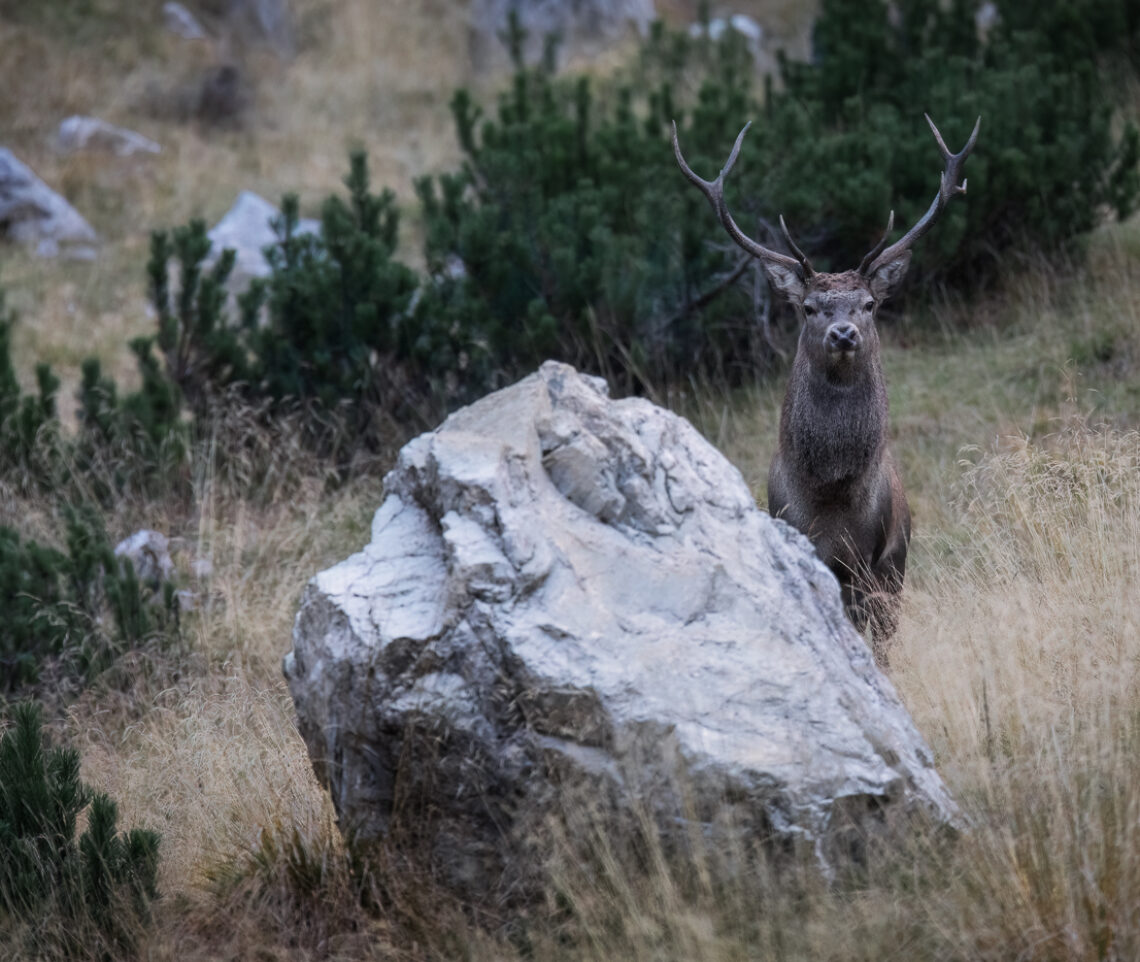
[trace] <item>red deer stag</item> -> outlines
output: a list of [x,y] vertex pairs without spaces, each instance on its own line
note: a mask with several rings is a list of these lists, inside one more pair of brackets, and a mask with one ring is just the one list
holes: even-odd
[[847,613],[860,632],[870,626],[875,657],[885,665],[886,643],[896,628],[910,532],[910,510],[887,439],[888,406],[875,318],[879,306],[899,284],[908,267],[913,243],[928,232],[953,195],[966,193],[966,180],[959,181],[962,168],[974,146],[980,126],[980,117],[964,149],[951,154],[934,123],[926,116],[945,163],[938,194],[924,216],[896,243],[886,246],[895,218],[892,210],[884,236],[855,269],[839,273],[816,272],[791,237],[781,215],[781,230],[793,257],[766,248],[744,234],[731,216],[723,196],[724,181],[737,159],[748,124],[741,132],[716,181],[705,181],[693,172],[682,156],[674,124],[673,148],[684,175],[704,192],[732,241],[759,260],[774,288],[793,305],[802,327],[780,418],[779,443],[769,471],[769,511],[804,532],[839,581]]

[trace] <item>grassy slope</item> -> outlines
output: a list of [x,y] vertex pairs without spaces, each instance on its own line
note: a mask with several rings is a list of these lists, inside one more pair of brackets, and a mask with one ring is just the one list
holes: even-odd
[[[921,836],[903,856],[874,857],[863,876],[828,889],[808,868],[774,879],[750,875],[718,887],[698,864],[660,861],[640,870],[601,852],[589,879],[571,858],[552,859],[562,906],[516,927],[514,941],[479,932],[400,866],[384,884],[385,913],[360,912],[327,799],[311,775],[279,671],[298,594],[309,575],[361,545],[381,492],[369,479],[329,499],[314,478],[272,505],[220,493],[205,464],[192,508],[125,504],[115,525],[163,524],[214,561],[206,608],[188,619],[191,654],[140,660],[128,684],[111,678],[70,705],[59,727],[84,753],[84,777],[120,800],[123,824],[147,824],[164,833],[159,923],[145,942],[149,958],[510,958],[527,953],[536,958],[1129,958],[1140,941],[1136,679],[1140,616],[1140,424],[1140,228],[1125,224],[1093,238],[1088,268],[1021,267],[1002,293],[970,311],[948,304],[927,324],[968,334],[921,335],[901,321],[885,337],[896,445],[915,510],[916,530],[903,624],[894,650],[892,675],[975,829],[948,853]],[[450,5],[376,4],[348,0],[304,10],[336,9],[319,42],[288,69],[257,62],[266,77],[252,129],[230,135],[140,118],[132,105],[161,59],[189,75],[218,52],[185,50],[154,34],[99,35],[70,51],[62,81],[28,88],[4,106],[8,142],[87,211],[109,242],[97,265],[43,264],[6,251],[5,283],[24,314],[22,354],[72,366],[93,348],[123,374],[126,336],[147,330],[142,279],[146,226],[221,213],[241,186],[271,195],[299,186],[309,207],[340,180],[346,142],[361,139],[372,148],[378,178],[407,195],[411,174],[453,160],[443,105],[458,76],[462,36],[432,27]],[[728,396],[708,386],[676,402],[741,468],[761,499],[779,403],[779,385]],[[168,144],[162,159],[125,168],[99,159],[56,160],[42,144],[58,116],[97,109]],[[399,16],[410,19],[439,72],[424,80],[384,37]],[[31,24],[3,30],[0,54],[53,61],[62,56]],[[425,116],[434,117],[411,138],[400,127]],[[4,517],[26,513],[27,505],[5,504]]]
[[[892,675],[974,829],[948,852],[920,834],[909,851],[875,858],[862,877],[829,889],[809,868],[775,880],[749,875],[718,888],[696,864],[662,861],[636,868],[609,854],[609,839],[592,840],[602,875],[584,876],[576,856],[555,857],[552,871],[563,898],[558,912],[531,922],[526,932],[540,958],[798,958],[1099,958],[1109,945],[1128,958],[1140,939],[1140,864],[1135,833],[1140,822],[1136,671],[1140,645],[1140,401],[1135,388],[1140,339],[1128,321],[1140,307],[1134,226],[1108,229],[1094,240],[1090,266],[1057,279],[1034,267],[980,309],[986,323],[965,335],[888,335],[887,359],[897,446],[918,518],[903,623],[892,654]],[[479,932],[411,871],[412,891],[384,889],[388,912],[378,917],[359,911],[326,797],[312,779],[278,670],[298,592],[312,572],[361,545],[380,493],[374,481],[328,499],[314,486],[278,508],[205,499],[197,533],[215,560],[212,607],[191,622],[195,656],[126,692],[94,691],[72,707],[68,734],[83,749],[85,776],[121,799],[126,823],[152,824],[164,831],[164,924],[149,947],[157,958],[267,952],[272,957],[428,957],[513,958],[520,946]],[[779,398],[779,385],[727,397],[707,389],[688,405],[699,425],[739,464],[761,497]]]

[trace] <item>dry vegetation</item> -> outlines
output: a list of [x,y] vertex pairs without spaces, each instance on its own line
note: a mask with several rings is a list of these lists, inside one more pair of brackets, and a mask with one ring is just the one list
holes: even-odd
[[[83,777],[119,800],[123,824],[156,827],[163,836],[158,919],[141,944],[145,958],[788,959],[1126,959],[1140,957],[1140,338],[1140,229],[1123,224],[1093,238],[1087,267],[1024,265],[981,306],[943,305],[919,332],[900,321],[886,336],[894,429],[918,524],[902,625],[892,656],[892,675],[971,826],[954,843],[919,833],[901,850],[874,851],[861,871],[828,885],[807,860],[772,873],[739,870],[738,853],[703,852],[671,861],[647,832],[633,861],[627,843],[585,829],[550,853],[550,900],[524,917],[477,922],[394,853],[379,853],[364,873],[335,830],[330,802],[312,777],[279,668],[301,587],[314,572],[362,545],[381,490],[375,476],[330,493],[301,461],[283,466],[288,487],[251,490],[213,474],[207,451],[199,455],[192,505],[123,505],[110,525],[161,525],[213,562],[202,609],[187,619],[184,652],[144,654],[56,712],[55,732],[83,751]],[[51,182],[62,185],[109,240],[97,265],[43,263],[5,249],[4,281],[22,315],[21,371],[36,357],[67,367],[94,348],[119,375],[128,372],[124,339],[147,329],[142,276],[146,227],[221,213],[241,186],[273,195],[298,186],[309,205],[337,186],[348,142],[371,149],[376,178],[409,197],[410,177],[454,160],[445,99],[464,76],[464,37],[451,2],[374,4],[361,0],[310,0],[299,5],[312,40],[288,67],[245,54],[259,82],[253,125],[234,132],[140,117],[139,108],[157,75],[189,77],[219,51],[185,49],[164,36],[128,32],[65,51],[33,26],[4,26],[0,41],[5,77],[23,76],[0,112],[8,141]],[[730,395],[706,384],[669,398],[737,463],[760,498],[774,437],[779,385]],[[56,117],[96,110],[164,142],[163,157],[124,168],[111,161],[54,158],[43,143]],[[25,520],[37,507],[8,499],[0,517]],[[397,27],[416,32],[415,42],[392,42]],[[37,59],[60,68],[47,85]]]

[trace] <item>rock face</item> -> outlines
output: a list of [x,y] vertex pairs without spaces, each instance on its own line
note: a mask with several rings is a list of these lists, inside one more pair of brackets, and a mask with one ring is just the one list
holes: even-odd
[[164,24],[168,31],[185,40],[195,41],[208,39],[208,35],[196,18],[184,5],[173,0],[164,3],[162,9]]
[[[735,31],[745,40],[754,61],[759,61],[763,53],[764,33],[763,26],[751,17],[741,14],[735,14],[727,18],[713,18],[708,22],[707,31],[710,38],[715,42],[721,40],[727,30]],[[701,23],[692,23],[689,29],[690,37],[697,38],[703,36],[707,28]]]
[[285,57],[292,56],[296,46],[292,16],[288,0],[215,0],[215,4],[229,28],[247,39],[265,43],[279,56]]
[[94,117],[75,115],[62,120],[57,133],[56,146],[61,153],[68,154],[84,150],[97,150],[113,153],[121,158],[141,153],[161,154],[161,145],[136,132],[109,123]]
[[472,63],[478,69],[508,65],[508,55],[501,38],[507,27],[509,15],[515,13],[522,28],[526,31],[525,54],[528,62],[537,61],[542,54],[546,36],[557,35],[564,49],[593,52],[627,35],[632,29],[644,34],[656,16],[653,0],[472,0],[468,14]]
[[692,817],[783,837],[806,836],[823,846],[841,817],[870,809],[922,810],[951,822],[956,811],[907,712],[844,615],[838,585],[802,535],[758,509],[740,474],[683,419],[642,399],[609,400],[604,382],[549,361],[537,373],[456,413],[402,449],[364,550],[314,577],[305,590],[284,668],[315,769],[329,789],[343,825],[371,836],[387,831],[405,790],[437,814],[433,854],[459,883],[485,891],[519,855],[512,834],[575,780],[586,779],[607,799],[648,802],[663,826]]
[[[272,221],[280,215],[280,211],[271,203],[251,191],[242,191],[232,207],[208,233],[212,245],[208,263],[213,263],[227,247],[236,251],[236,262],[228,285],[232,293],[240,293],[247,288],[252,278],[269,276],[270,267],[263,254],[263,248],[276,243],[278,239],[272,227]],[[297,233],[318,233],[320,229],[319,221],[302,218],[297,227]]]
[[43,256],[53,256],[61,252],[80,259],[94,256],[94,245],[98,239],[95,232],[79,213],[61,196],[52,190],[6,148],[0,148],[0,227],[8,238],[19,243],[35,245],[37,253]]

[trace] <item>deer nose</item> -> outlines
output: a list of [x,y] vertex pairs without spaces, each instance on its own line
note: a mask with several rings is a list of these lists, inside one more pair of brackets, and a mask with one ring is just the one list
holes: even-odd
[[829,349],[839,351],[854,351],[859,347],[860,337],[858,329],[852,324],[848,322],[842,322],[831,325],[826,331],[826,344]]

